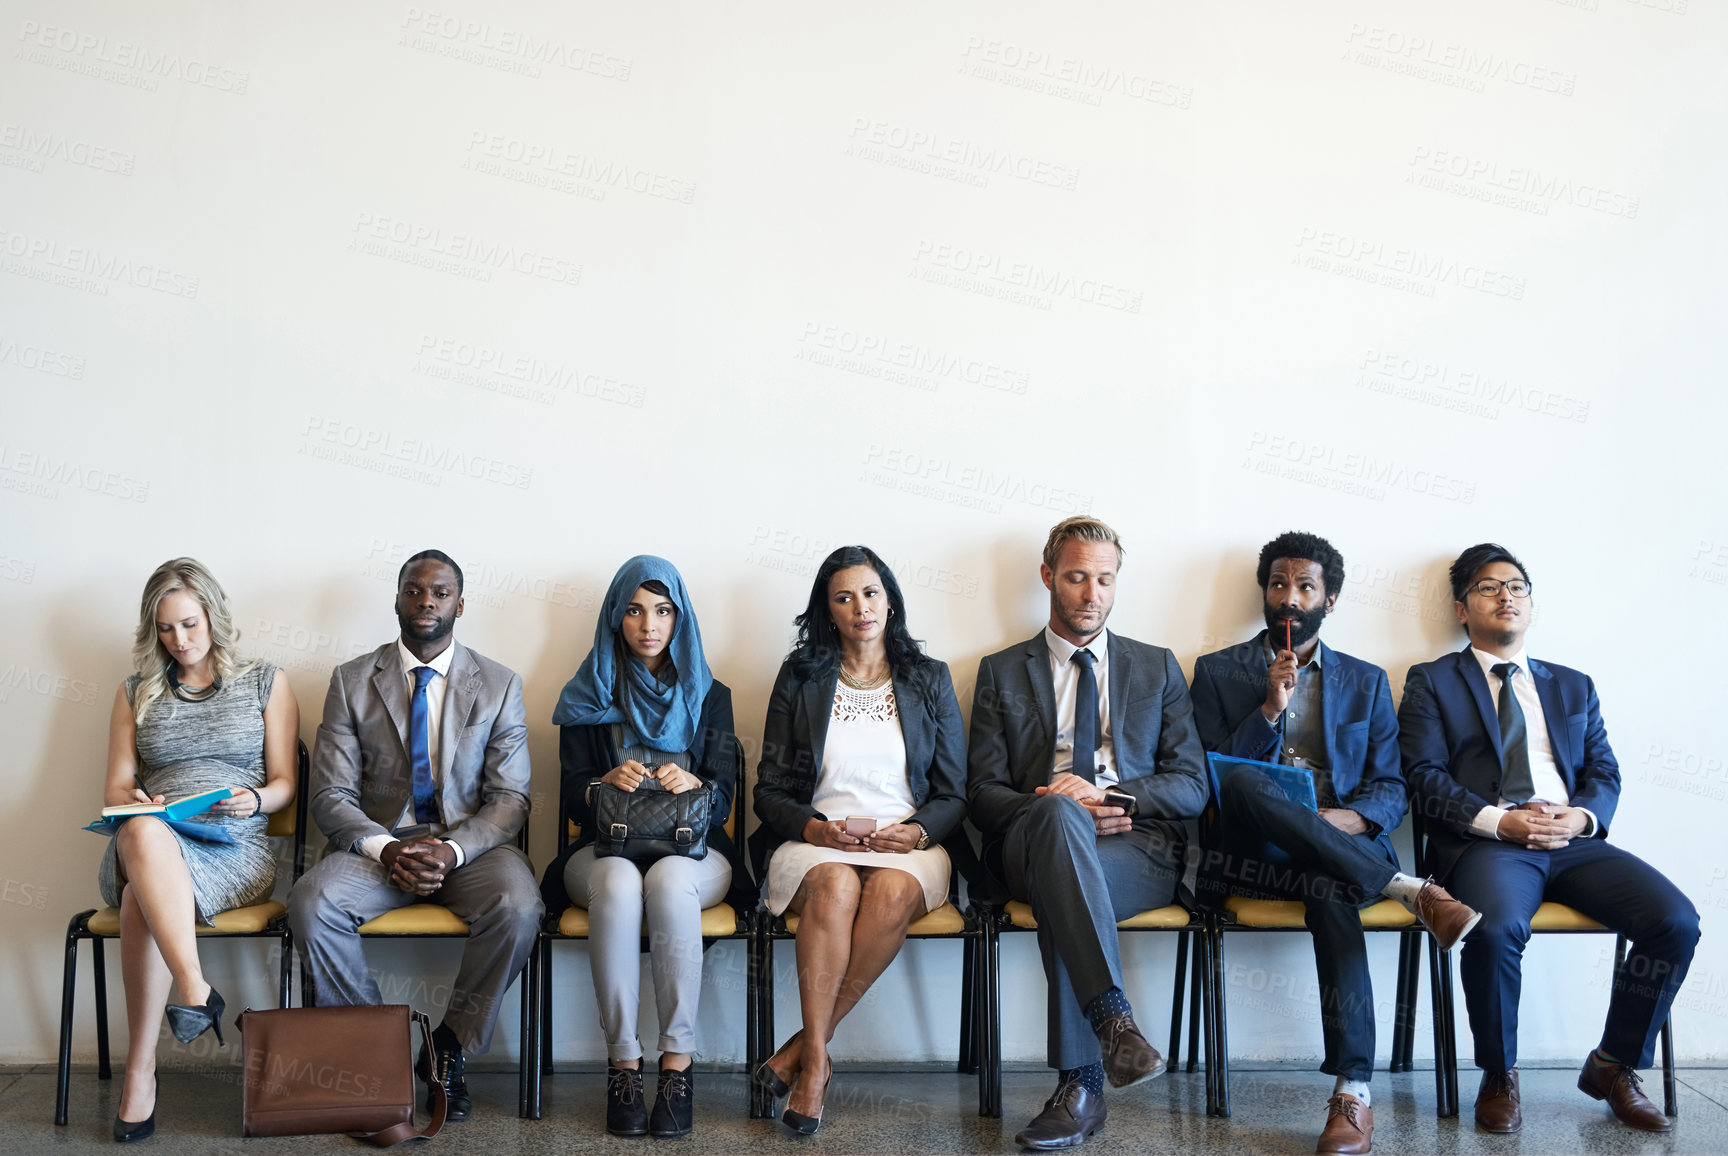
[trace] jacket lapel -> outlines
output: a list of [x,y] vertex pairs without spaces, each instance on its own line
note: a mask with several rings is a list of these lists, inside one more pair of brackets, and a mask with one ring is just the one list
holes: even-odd
[[408,765],[407,737],[409,716],[409,704],[405,684],[405,677],[396,656],[396,643],[390,643],[378,652],[372,679],[374,688],[393,724],[401,745],[404,768]]
[[1534,684],[1543,709],[1544,720],[1556,766],[1566,784],[1569,794],[1575,787],[1571,769],[1573,765],[1572,756],[1568,746],[1565,708],[1558,683],[1548,669],[1532,659],[1527,659],[1529,668],[1534,676]]
[[909,775],[912,768],[924,768],[929,765],[932,743],[932,729],[930,725],[928,705],[921,692],[921,688],[911,679],[904,682],[897,681],[894,686],[897,712],[902,730]]
[[1504,763],[1498,713],[1479,663],[1467,645],[1464,650],[1455,654],[1454,660],[1461,677],[1470,690],[1478,709],[1485,731],[1503,769]]
[[1037,740],[1044,748],[1044,757],[1042,765],[1046,768],[1043,781],[1048,781],[1048,768],[1053,760],[1057,726],[1057,718],[1053,680],[1050,670],[1050,655],[1043,633],[1039,632],[1024,648],[1026,673],[1037,707],[1031,718],[1032,725],[1042,731]]
[[479,667],[465,647],[453,642],[454,649],[440,722],[439,749],[439,784],[450,784],[455,753],[460,743],[460,737],[480,687],[481,679]]
[[[1099,738],[1101,747],[1104,736],[1108,731],[1114,750],[1121,750],[1129,744],[1127,733],[1135,721],[1125,709],[1134,671],[1133,659],[1126,646],[1119,643],[1116,634],[1108,634],[1108,657],[1110,668],[1108,679],[1108,709],[1100,721]],[[1121,760],[1116,759],[1119,777]]]
[[[1322,641],[1316,645],[1321,664],[1322,690],[1321,703],[1322,731],[1331,773],[1336,777],[1340,770],[1340,763],[1334,741],[1334,720],[1342,693],[1342,672],[1337,658]],[[1349,791],[1336,791],[1341,799]]]
[[838,679],[837,675],[832,679],[805,682],[802,689],[802,700],[809,728],[812,759],[810,771],[812,782],[818,777],[822,764],[827,730]]

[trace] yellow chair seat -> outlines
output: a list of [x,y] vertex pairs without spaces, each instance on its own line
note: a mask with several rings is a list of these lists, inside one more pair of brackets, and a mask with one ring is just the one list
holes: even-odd
[[[734,908],[723,901],[701,912],[701,934],[705,937],[724,937],[737,933],[737,917]],[[563,913],[559,920],[557,930],[560,935],[569,938],[587,938],[590,933],[589,912],[582,908],[570,905]],[[648,929],[644,920],[642,935],[647,937]]]
[[[214,916],[211,926],[196,926],[197,934],[245,934],[263,931],[286,910],[283,904],[274,900],[221,912]],[[109,906],[99,911],[88,920],[87,927],[91,934],[109,937],[118,936],[120,932],[120,910]]]
[[[938,908],[913,921],[908,928],[907,936],[929,936],[958,934],[965,930],[965,919],[952,903],[945,903]],[[784,918],[788,932],[796,934],[800,921],[798,913],[788,911]]]
[[464,936],[469,935],[469,925],[444,906],[437,904],[422,903],[410,905],[383,913],[359,927],[359,934],[406,935],[441,935]]
[[[1304,904],[1295,900],[1264,900],[1232,896],[1225,900],[1224,908],[1239,926],[1272,929],[1305,927]],[[1400,903],[1391,899],[1386,899],[1360,911],[1361,925],[1366,929],[1392,929],[1413,926],[1416,922],[1414,915]]]
[[1573,908],[1557,902],[1545,901],[1539,907],[1532,919],[1532,931],[1543,932],[1576,930],[1581,931],[1607,931],[1606,927]]
[[[1190,924],[1191,918],[1187,909],[1179,905],[1170,905],[1145,911],[1118,922],[1118,929],[1184,928]],[[1037,923],[1029,905],[1020,901],[1010,901],[1004,909],[1013,927],[1036,931]]]

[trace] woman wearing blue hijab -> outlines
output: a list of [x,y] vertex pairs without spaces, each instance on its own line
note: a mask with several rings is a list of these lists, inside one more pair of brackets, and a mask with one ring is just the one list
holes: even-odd
[[[580,826],[581,837],[549,867],[541,885],[548,912],[562,912],[570,903],[589,911],[591,964],[601,1023],[608,1045],[607,1131],[616,1135],[681,1136],[692,1130],[693,1112],[692,1056],[701,980],[701,910],[723,899],[731,884],[730,841],[724,829],[737,779],[739,756],[729,689],[713,678],[704,656],[696,616],[678,571],[665,559],[644,555],[631,558],[617,571],[601,608],[592,649],[561,694],[552,721],[561,727],[560,752],[565,819]],[[649,862],[595,855],[591,793],[602,781],[625,791],[664,790],[679,793],[712,783],[714,795],[706,856],[698,860],[672,855]],[[644,915],[647,923],[653,988],[661,1025],[658,1083],[651,1110],[643,1097],[643,1049],[638,1037],[639,955]]]

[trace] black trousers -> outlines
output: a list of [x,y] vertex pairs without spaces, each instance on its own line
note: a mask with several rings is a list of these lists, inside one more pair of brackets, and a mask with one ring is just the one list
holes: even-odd
[[1377,839],[1344,833],[1316,813],[1288,799],[1271,779],[1247,767],[1227,777],[1220,791],[1220,817],[1211,848],[1203,858],[1198,882],[1201,902],[1218,907],[1228,895],[1277,900],[1300,899],[1304,904],[1306,926],[1312,934],[1320,989],[1324,1053],[1322,1072],[1364,1082],[1372,1076],[1376,1044],[1376,1013],[1359,909],[1380,901],[1384,887],[1398,871],[1397,861]]

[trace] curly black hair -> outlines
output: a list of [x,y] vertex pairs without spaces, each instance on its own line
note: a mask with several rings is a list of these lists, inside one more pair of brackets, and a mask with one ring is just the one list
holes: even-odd
[[427,560],[437,561],[449,566],[455,574],[458,598],[462,596],[464,580],[461,568],[449,555],[438,549],[427,549],[416,553],[405,560],[399,571],[398,580],[398,589],[410,566],[417,562]]
[[1484,568],[1497,562],[1506,562],[1517,568],[1526,582],[1530,581],[1528,572],[1523,564],[1508,550],[1499,544],[1490,542],[1477,544],[1463,551],[1449,568],[1449,575],[1455,603],[1465,601],[1468,590]]
[[1278,558],[1300,559],[1317,563],[1321,566],[1326,594],[1338,593],[1345,579],[1345,565],[1341,555],[1325,538],[1306,532],[1287,531],[1263,546],[1258,559],[1257,580],[1263,592],[1268,585],[1271,565]]
[[892,674],[896,677],[920,673],[935,663],[909,631],[903,593],[892,571],[877,553],[863,545],[838,547],[823,560],[814,577],[807,607],[796,619],[799,634],[788,656],[795,674],[804,681],[835,676],[840,666],[841,651],[828,606],[829,581],[836,572],[855,566],[868,566],[879,575],[892,612],[885,625],[884,641]]

